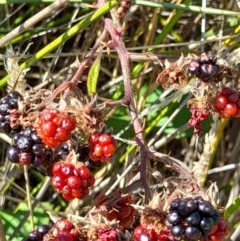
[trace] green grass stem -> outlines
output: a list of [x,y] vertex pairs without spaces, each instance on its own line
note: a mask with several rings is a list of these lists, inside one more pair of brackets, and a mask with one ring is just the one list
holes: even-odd
[[[71,28],[63,34],[50,43],[39,51],[37,53],[22,64],[20,66],[21,69],[25,69],[31,66],[40,60],[45,56],[50,53],[62,44],[64,43],[71,38],[97,20],[102,16],[108,12],[119,3],[115,0],[111,0],[85,18]],[[2,79],[0,81],[0,88],[6,85],[9,77],[9,75],[7,75]]]

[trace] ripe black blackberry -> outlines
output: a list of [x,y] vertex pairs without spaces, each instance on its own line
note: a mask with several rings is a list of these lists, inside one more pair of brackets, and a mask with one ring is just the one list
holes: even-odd
[[43,143],[41,139],[37,134],[34,128],[32,127],[28,127],[25,129],[20,133],[14,135],[12,139],[13,139],[13,144],[8,148],[7,152],[7,156],[10,161],[14,163],[17,163],[21,165],[26,165],[31,164],[35,167],[37,168],[41,168],[44,170],[46,169],[48,165],[51,158],[52,153],[51,149],[47,148],[46,147]]
[[18,102],[19,100],[23,100],[23,98],[20,93],[19,93],[16,91],[11,91],[7,96],[3,97],[0,101],[0,129],[4,132],[11,134],[19,133],[20,132],[22,128],[19,122],[19,118],[18,107],[19,109]]
[[30,232],[28,237],[21,240],[22,241],[42,241],[45,234],[47,234],[51,228],[51,226],[47,225],[41,225],[37,227],[37,229]]
[[213,226],[217,224],[220,220],[220,216],[219,212],[215,209],[209,201],[204,200],[200,197],[193,198],[187,198],[182,200],[178,198],[178,199],[173,200],[171,204],[169,213],[167,217],[167,221],[170,226],[171,234],[177,239],[184,239],[192,241],[194,240],[198,240],[202,238],[206,238],[211,232],[213,228]]
[[198,59],[194,59],[189,63],[188,68],[188,72],[192,75],[197,77],[203,82],[208,83],[212,81],[219,81],[216,77],[220,70],[220,66],[217,63],[217,57],[214,55],[209,55],[209,56],[204,53],[202,53]]

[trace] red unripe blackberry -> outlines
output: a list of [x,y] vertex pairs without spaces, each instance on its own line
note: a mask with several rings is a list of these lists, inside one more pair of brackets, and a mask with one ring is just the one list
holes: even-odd
[[88,144],[90,147],[94,146],[98,144],[98,141],[100,134],[101,133],[95,132],[94,133],[90,135],[88,140]]
[[223,118],[236,117],[240,117],[240,103],[239,98],[240,100],[240,94],[236,91],[228,87],[226,87],[217,93],[214,99],[214,106],[215,112],[219,113],[219,115]]
[[64,231],[62,230],[66,231],[70,231],[73,227],[73,224],[69,221],[65,219],[60,219],[54,224],[54,228],[55,227],[60,231]]
[[112,138],[108,135],[104,133],[103,133],[99,135],[98,142],[99,145],[104,146],[108,145],[112,143]]
[[83,165],[79,163],[76,163],[76,168],[73,164],[61,162],[60,162],[53,164],[52,170],[53,174],[52,181],[53,186],[57,189],[57,191],[61,193],[64,199],[69,200],[71,200],[75,198],[82,199],[86,197],[89,193],[88,187],[89,188],[94,185],[95,179],[93,174]]
[[87,240],[83,235],[79,233],[78,229],[69,221],[65,219],[59,219],[54,225],[50,231],[48,232],[47,237],[45,234],[43,241],[87,241]]
[[75,128],[75,120],[67,114],[59,111],[60,110],[55,109],[47,108],[41,114],[38,125],[37,131],[38,135],[43,139],[44,144],[54,148],[60,143],[69,140],[71,137],[71,133]]
[[106,162],[110,160],[116,149],[117,145],[117,144],[114,138],[111,136],[105,133],[100,133],[96,132],[91,135],[90,135],[88,140],[89,152],[89,158],[93,161],[97,161]]

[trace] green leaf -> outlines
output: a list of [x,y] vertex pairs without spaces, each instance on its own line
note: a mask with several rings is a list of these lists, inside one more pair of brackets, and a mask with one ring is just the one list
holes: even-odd
[[88,75],[87,86],[88,91],[89,95],[92,95],[97,92],[96,91],[97,85],[99,74],[101,62],[102,51],[100,51],[97,56],[96,60],[94,62],[91,67]]
[[224,219],[228,220],[231,215],[236,211],[239,210],[240,204],[240,194],[235,200],[226,210],[224,214]]
[[[12,211],[5,210],[1,210],[0,214],[3,224],[7,240],[9,240],[10,237],[18,226],[20,221],[29,210],[28,205],[23,202],[18,205],[17,211],[13,213]],[[49,224],[50,220],[48,215],[45,210],[41,207],[36,207],[33,214],[35,227],[36,227],[42,224]],[[19,231],[19,232],[16,238],[11,239],[11,241],[18,241],[28,236],[29,232],[32,231],[31,228],[30,220],[28,219],[24,224]],[[41,205],[45,204],[47,204],[43,206],[48,210],[51,210],[53,207],[53,205],[49,203],[41,203]]]

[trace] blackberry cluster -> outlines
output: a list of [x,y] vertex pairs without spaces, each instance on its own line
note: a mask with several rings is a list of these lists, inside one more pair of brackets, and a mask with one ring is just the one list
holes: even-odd
[[79,232],[71,222],[65,219],[59,219],[53,226],[49,232],[43,237],[43,241],[62,241],[60,240],[69,241],[87,241],[87,239],[82,235]]
[[44,235],[48,233],[51,228],[49,225],[41,225],[39,226],[38,226],[36,230],[34,230],[31,232],[30,232],[28,237],[21,240],[22,241],[43,241],[43,239]]
[[141,225],[135,228],[133,232],[133,241],[173,241],[174,239],[171,234],[168,230],[161,230],[160,232],[156,232],[154,228],[150,225],[148,225],[145,227],[144,227]]
[[[7,133],[13,134],[17,133],[21,131],[21,126],[18,120],[19,114],[17,113],[18,107],[19,109],[18,103],[18,99],[22,100],[24,98],[16,91],[11,91],[7,96],[3,97],[0,101],[0,129]],[[14,110],[16,110],[15,112],[14,114]]]
[[53,148],[57,147],[59,144],[68,140],[71,138],[71,133],[75,128],[75,119],[67,114],[56,109],[47,108],[41,112],[41,116],[40,116],[38,125],[37,130],[38,135],[41,137],[45,145],[46,145]]
[[240,93],[230,88],[226,87],[225,86],[222,90],[218,91],[214,99],[214,111],[218,113],[223,118],[236,117],[240,117]]
[[220,220],[220,216],[219,212],[215,209],[209,201],[205,201],[200,197],[193,198],[187,198],[183,200],[178,198],[172,201],[170,208],[170,211],[167,217],[167,223],[170,228],[171,234],[177,239],[192,240],[198,240],[202,238],[207,238],[213,229],[214,225],[217,225]]
[[47,148],[46,147],[43,143],[41,138],[37,135],[36,130],[32,127],[28,127],[25,129],[20,133],[13,135],[13,144],[8,148],[7,152],[7,156],[10,161],[14,163],[17,163],[21,165],[25,165],[32,164],[34,167],[39,168],[47,168],[47,163],[51,157],[52,153],[51,149]]
[[89,155],[89,156],[92,161],[96,161],[107,162],[110,160],[114,153],[117,147],[117,143],[115,139],[111,135],[105,134],[107,133],[94,132],[93,134],[89,136],[88,142],[89,150],[90,148]]
[[63,162],[59,161],[61,162],[54,163],[52,170],[53,174],[52,181],[52,183],[56,190],[62,194],[63,198],[67,200],[71,200],[75,198],[82,199],[84,199],[89,193],[89,188],[93,186],[95,182],[95,180],[94,176],[87,167],[80,163],[76,163],[76,165],[75,165],[68,163]]
[[216,77],[219,72],[220,68],[220,67],[217,63],[217,57],[214,55],[207,56],[205,53],[202,53],[198,59],[193,59],[189,64],[188,68],[188,72],[192,75],[197,77],[203,82],[208,83],[212,81],[216,81],[215,82],[219,81]]
[[202,127],[202,121],[209,118],[210,116],[210,112],[207,108],[201,109],[200,108],[196,106],[192,106],[190,110],[190,111],[192,115],[188,122],[188,125],[192,127],[193,127],[194,131],[194,135],[195,134],[199,135],[201,131]]

